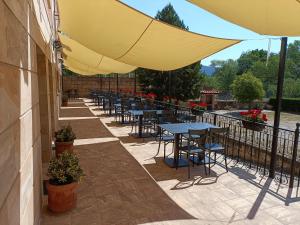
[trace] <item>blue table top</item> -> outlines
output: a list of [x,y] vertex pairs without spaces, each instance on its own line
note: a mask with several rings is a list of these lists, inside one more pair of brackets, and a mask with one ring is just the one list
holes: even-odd
[[150,112],[151,111],[156,111],[157,114],[162,114],[163,110],[129,110],[128,112],[134,116],[139,116],[143,115],[143,112],[146,111]]
[[215,128],[219,127],[212,124],[200,122],[196,122],[198,123],[179,123],[169,124],[165,124],[157,125],[161,128],[173,134],[183,134],[188,133],[188,130],[192,129],[197,130],[213,128]]

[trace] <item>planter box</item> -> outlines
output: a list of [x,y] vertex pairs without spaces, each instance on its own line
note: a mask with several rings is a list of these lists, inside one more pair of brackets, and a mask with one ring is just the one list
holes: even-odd
[[203,115],[205,111],[203,110],[201,110],[191,109],[192,114],[198,116],[202,116]]
[[265,124],[263,124],[252,122],[246,120],[242,120],[243,127],[250,130],[259,131],[259,132],[264,130],[265,128]]

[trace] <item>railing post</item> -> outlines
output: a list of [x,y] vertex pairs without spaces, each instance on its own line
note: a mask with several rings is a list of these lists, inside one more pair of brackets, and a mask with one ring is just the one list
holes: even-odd
[[213,122],[215,126],[217,123],[217,114],[214,114],[214,121]]
[[299,133],[300,123],[297,123],[296,126],[294,141],[292,157],[291,168],[290,176],[290,180],[289,187],[292,188],[293,188],[294,183],[295,171],[296,161],[298,148],[299,138]]

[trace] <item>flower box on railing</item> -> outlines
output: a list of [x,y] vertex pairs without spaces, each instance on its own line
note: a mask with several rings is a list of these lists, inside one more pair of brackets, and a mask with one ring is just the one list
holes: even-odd
[[263,114],[261,109],[253,109],[251,110],[246,111],[248,112],[240,112],[240,114],[242,117],[242,123],[244,128],[256,131],[261,131],[265,128],[266,124],[267,119],[268,121],[266,114]]
[[247,129],[256,131],[260,132],[264,130],[266,125],[262,123],[258,123],[245,120],[242,120],[243,127]]
[[192,114],[198,116],[202,116],[204,114],[205,110],[201,110],[193,109],[192,107],[191,112]]

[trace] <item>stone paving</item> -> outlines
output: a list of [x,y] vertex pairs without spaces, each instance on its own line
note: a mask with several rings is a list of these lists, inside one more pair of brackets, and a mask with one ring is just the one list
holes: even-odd
[[[78,224],[84,225],[97,224],[158,224],[162,225],[171,224],[221,224],[247,225],[251,224],[260,225],[300,225],[300,194],[295,187],[292,192],[285,184],[279,185],[276,181],[272,181],[241,164],[231,161],[229,165],[229,173],[225,171],[222,157],[218,157],[218,163],[212,167],[212,174],[206,177],[202,166],[195,166],[192,170],[191,180],[187,178],[187,168],[180,168],[176,170],[168,167],[162,160],[162,151],[157,152],[158,144],[152,139],[137,139],[127,134],[132,130],[129,126],[122,126],[115,123],[113,117],[107,117],[88,100],[85,100],[85,105],[89,107],[82,106],[75,108],[69,107],[62,110],[62,124],[70,123],[78,134],[78,139],[75,143],[75,147],[87,176],[81,184],[78,193],[78,207],[68,213],[60,215],[53,215],[44,209],[43,224],[73,225]],[[171,154],[171,146],[168,146],[168,153]],[[67,121],[67,117],[73,119]]]

